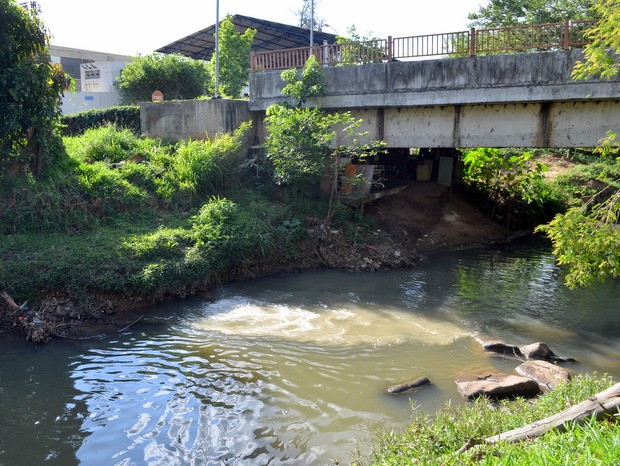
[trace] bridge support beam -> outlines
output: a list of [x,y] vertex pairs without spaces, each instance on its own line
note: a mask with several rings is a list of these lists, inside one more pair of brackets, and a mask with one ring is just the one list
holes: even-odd
[[368,139],[383,139],[389,147],[427,147],[431,148],[452,147],[466,148],[471,147],[555,147],[560,148],[595,147],[610,129],[618,132],[620,121],[620,100],[610,101],[548,102],[536,103],[465,105],[449,105],[433,107],[414,107],[375,109],[352,109],[352,115],[364,121],[361,131],[369,131]]

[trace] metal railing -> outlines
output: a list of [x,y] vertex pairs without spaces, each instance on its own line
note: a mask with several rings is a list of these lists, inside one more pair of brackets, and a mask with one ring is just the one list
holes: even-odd
[[590,42],[586,31],[596,22],[592,20],[568,21],[564,22],[485,29],[433,34],[372,40],[363,42],[348,42],[341,44],[327,44],[308,47],[251,53],[252,71],[285,69],[303,67],[310,54],[314,55],[320,63],[331,66],[386,62],[395,60],[437,56],[471,56],[507,52],[525,52],[582,47]]

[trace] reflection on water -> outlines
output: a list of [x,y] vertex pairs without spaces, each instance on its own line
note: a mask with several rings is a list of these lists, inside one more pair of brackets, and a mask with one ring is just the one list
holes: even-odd
[[[41,348],[17,342],[0,342],[4,357],[0,361],[0,408],[6,417],[0,428],[0,464],[154,464],[330,464],[330,457],[347,464],[355,450],[368,451],[373,430],[380,428],[403,428],[410,418],[412,403],[425,412],[439,409],[445,401],[463,402],[456,391],[452,376],[464,370],[490,368],[511,372],[515,362],[487,357],[473,340],[475,334],[484,334],[518,344],[545,340],[557,354],[576,357],[581,362],[570,366],[575,371],[598,371],[620,376],[619,286],[617,282],[574,292],[565,290],[547,247],[527,244],[502,250],[467,251],[433,256],[414,270],[366,274],[319,272],[253,281],[224,288],[215,302],[195,300],[159,308],[147,320],[119,335],[88,341],[58,341]],[[427,375],[434,384],[410,396],[391,398],[382,392],[387,385]]]

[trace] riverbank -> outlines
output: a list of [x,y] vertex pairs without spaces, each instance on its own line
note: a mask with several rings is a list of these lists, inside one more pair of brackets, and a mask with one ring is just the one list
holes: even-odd
[[[38,342],[47,341],[51,338],[85,338],[122,329],[140,319],[145,309],[159,302],[191,296],[208,296],[214,286],[264,276],[325,268],[334,270],[371,271],[413,267],[422,255],[438,250],[506,240],[510,232],[483,215],[476,208],[448,189],[431,182],[413,183],[398,195],[379,200],[369,207],[365,219],[350,218],[348,222],[334,222],[329,226],[320,218],[307,215],[282,231],[294,243],[275,245],[268,254],[255,257],[239,266],[218,270],[205,270],[205,277],[190,285],[182,280],[176,288],[128,291],[135,277],[125,271],[133,265],[118,264],[110,250],[122,250],[121,242],[127,241],[128,231],[118,229],[69,235],[64,241],[60,235],[12,235],[5,256],[23,262],[25,267],[50,267],[50,262],[58,261],[57,267],[68,276],[57,281],[68,285],[45,288],[34,298],[23,304],[16,295],[13,302],[4,299],[0,302],[3,327],[24,334],[27,339]],[[80,283],[86,291],[79,296],[70,291],[68,275],[81,274]],[[101,278],[107,275],[114,274],[109,280],[119,291],[101,289]],[[169,248],[155,254],[170,255]],[[158,263],[156,255],[148,263]],[[53,283],[51,275],[48,282],[44,276],[42,282]],[[108,242],[104,238],[118,238]],[[84,274],[92,276],[91,282]],[[187,261],[180,255],[179,261]]]

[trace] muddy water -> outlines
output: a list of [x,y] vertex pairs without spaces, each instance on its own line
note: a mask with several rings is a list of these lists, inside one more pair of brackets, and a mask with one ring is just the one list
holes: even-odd
[[[156,308],[148,319],[121,334],[88,341],[58,341],[41,348],[14,342],[1,342],[0,377],[0,464],[126,465],[139,464],[330,464],[330,457],[348,463],[355,451],[368,452],[373,430],[404,428],[415,409],[434,412],[448,400],[462,402],[454,387],[453,376],[461,371],[490,368],[511,371],[515,363],[486,357],[472,339],[480,333],[520,344],[544,340],[559,354],[578,358],[580,362],[569,367],[575,372],[596,371],[620,377],[620,284],[615,282],[576,292],[565,290],[546,243],[522,242],[500,249],[473,250],[432,256],[414,270],[368,274],[319,272],[257,280],[221,289],[216,301],[195,300]],[[434,384],[410,396],[395,398],[382,393],[387,385],[426,375]]]

